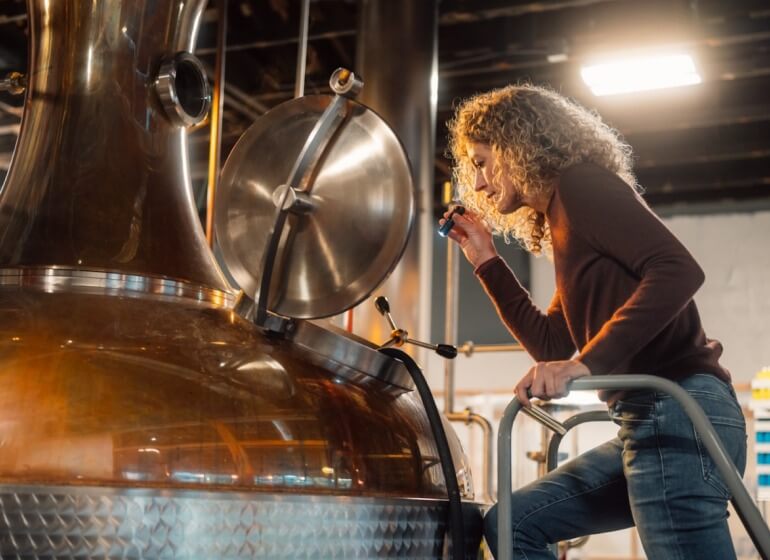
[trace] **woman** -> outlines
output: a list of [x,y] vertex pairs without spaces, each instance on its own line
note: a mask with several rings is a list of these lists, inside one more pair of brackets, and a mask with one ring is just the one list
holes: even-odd
[[[679,382],[704,409],[740,472],[744,472],[746,456],[745,423],[727,372],[719,363],[721,344],[705,336],[693,298],[705,275],[685,248],[649,209],[636,191],[629,148],[599,117],[551,90],[526,85],[512,86],[475,96],[461,104],[450,126],[450,144],[462,200],[468,211],[457,216],[449,237],[460,245],[507,327],[537,362],[516,384],[515,394],[525,406],[530,406],[528,394],[545,399],[566,396],[569,381],[587,375],[635,373],[658,375]],[[513,494],[514,557],[532,560],[552,558],[547,544],[581,536],[636,526],[649,559],[727,560],[735,556],[726,521],[729,493],[681,407],[667,394],[640,391],[623,394],[600,393],[620,429],[616,438],[588,452]],[[539,310],[495,250],[491,232],[515,238],[528,250],[553,256],[557,289],[546,311]],[[485,518],[486,540],[495,554],[497,546],[497,510],[494,506]]]

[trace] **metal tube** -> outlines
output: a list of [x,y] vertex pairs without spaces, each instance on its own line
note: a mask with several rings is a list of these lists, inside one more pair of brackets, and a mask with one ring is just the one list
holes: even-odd
[[[438,0],[367,0],[358,3],[358,28],[355,58],[357,70],[366,77],[367,85],[358,100],[378,113],[392,128],[400,138],[411,162],[417,203],[414,226],[409,241],[400,261],[387,280],[378,290],[382,293],[399,294],[391,306],[393,313],[420,340],[430,339],[430,313],[422,307],[430,295],[433,218],[430,210],[433,206],[437,68]],[[356,334],[367,339],[376,339],[381,327],[381,320],[370,305],[356,307]]]
[[[346,98],[336,94],[311,131],[301,151],[293,165],[286,184],[302,192],[307,192],[312,172],[347,113]],[[255,322],[260,326],[265,326],[268,315],[267,307],[269,298],[268,294],[272,277],[272,273],[275,262],[284,225],[288,214],[283,208],[291,189],[287,188],[276,210],[274,217],[274,224],[270,233],[268,246],[263,256],[262,277],[257,302]]]
[[[422,348],[433,350],[437,349],[436,345],[417,340],[406,337],[403,342],[409,343]],[[446,361],[451,361],[450,359]]]
[[309,17],[309,8],[310,0],[302,0],[300,19],[300,25],[297,66],[294,95],[295,99],[304,95],[304,89],[306,68],[308,39]]
[[214,206],[221,165],[222,114],[225,77],[225,54],[227,27],[227,10],[228,0],[217,0],[218,25],[217,32],[217,46],[210,118],[210,136],[207,197],[206,228],[206,237],[209,247],[213,247],[214,241]]
[[[725,451],[714,429],[703,411],[694,399],[681,387],[668,379],[647,375],[614,375],[581,378],[571,383],[570,390],[599,390],[649,389],[668,393],[678,401],[690,419],[732,495],[732,502],[757,549],[764,560],[770,559],[770,531],[744,485],[737,470]],[[512,560],[511,509],[511,435],[513,422],[522,405],[515,397],[507,407],[500,423],[498,435],[498,556],[500,560]]]
[[458,347],[458,352],[465,354],[466,356],[470,356],[475,353],[500,352],[515,352],[524,351],[524,347],[518,343],[502,344],[498,344],[476,345],[471,341],[467,341]]
[[[607,411],[601,410],[596,411],[590,411],[576,414],[566,420],[562,424],[567,432],[568,431],[581,424],[590,422],[609,421],[610,419]],[[551,437],[547,448],[546,463],[546,472],[550,472],[556,468],[558,464],[558,449],[561,442],[566,433],[564,434],[555,434]]]
[[0,113],[4,113],[15,116],[20,117],[22,116],[23,108],[21,107],[16,107],[4,102],[0,101]]
[[18,23],[27,20],[27,14],[18,14],[20,15],[8,16],[0,16],[0,25],[2,25],[14,23]]
[[529,416],[549,429],[562,436],[567,432],[566,428],[557,420],[552,416],[537,406],[532,406],[530,407],[525,407],[521,410]]
[[[447,242],[446,288],[444,332],[445,344],[455,344],[457,339],[459,299],[458,295],[459,279],[459,246],[453,242]],[[455,360],[445,360],[444,365],[445,388],[444,413],[448,415],[453,413],[454,409],[455,389]]]
[[[263,49],[290,45],[299,41],[298,37],[290,37],[276,40],[257,41],[234,45],[230,45],[226,48],[228,52],[235,52],[256,49]],[[355,29],[348,29],[344,30],[332,31],[307,36],[309,41],[328,40],[337,39],[343,37],[355,36],[357,33]],[[201,56],[211,54],[216,50],[204,47],[196,50],[196,54]]]
[[390,326],[393,331],[399,330],[395,323],[394,319],[389,311],[385,312],[385,316]]
[[480,426],[483,432],[482,465],[482,469],[483,475],[481,492],[483,499],[486,503],[491,503],[495,500],[492,493],[493,467],[492,455],[493,445],[493,433],[492,426],[489,420],[483,416],[472,412],[469,408],[462,412],[454,412],[444,414],[450,422],[464,422],[467,424],[474,423]]

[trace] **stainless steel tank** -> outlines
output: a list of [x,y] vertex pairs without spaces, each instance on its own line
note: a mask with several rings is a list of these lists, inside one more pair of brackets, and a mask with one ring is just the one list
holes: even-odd
[[[204,240],[190,193],[184,127],[205,115],[208,91],[198,64],[191,54],[204,0],[29,0],[30,56],[29,82],[20,136],[9,174],[0,194],[0,557],[44,558],[99,557],[108,558],[437,558],[442,556],[446,518],[446,490],[426,417],[402,365],[378,353],[371,345],[323,324],[300,320],[286,337],[268,337],[233,311],[234,298]],[[472,485],[457,439],[447,426],[459,478],[469,499]],[[477,521],[478,506],[468,503],[469,516]]]

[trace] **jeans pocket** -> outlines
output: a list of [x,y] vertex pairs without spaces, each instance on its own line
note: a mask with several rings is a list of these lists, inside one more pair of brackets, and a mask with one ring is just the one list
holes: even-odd
[[[726,453],[730,457],[739,472],[742,476],[745,470],[747,455],[747,437],[745,425],[736,421],[727,422],[722,419],[712,419],[712,424],[719,438]],[[701,437],[693,428],[696,444],[698,448],[704,481],[715,489],[724,499],[729,499],[731,495],[722,476],[719,472]]]
[[649,397],[639,398],[640,399],[619,400],[614,404],[610,411],[610,416],[613,422],[618,425],[631,425],[652,424],[654,421],[654,404]]

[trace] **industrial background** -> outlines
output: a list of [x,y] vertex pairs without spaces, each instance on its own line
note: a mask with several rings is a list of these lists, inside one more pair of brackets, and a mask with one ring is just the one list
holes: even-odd
[[[770,174],[770,112],[766,93],[770,87],[770,7],[763,0],[562,0],[558,1],[442,0],[438,4],[438,102],[435,171],[437,215],[441,199],[441,186],[449,177],[449,162],[445,157],[445,124],[456,101],[473,93],[521,81],[546,84],[599,111],[634,147],[637,159],[635,170],[652,206],[686,212],[768,207]],[[228,11],[226,86],[223,132],[223,158],[253,120],[274,106],[293,97],[299,29],[300,2],[290,0],[230,1]],[[627,48],[661,47],[683,48],[695,56],[704,86],[625,96],[621,99],[593,97],[578,75],[582,63],[592,55]],[[315,0],[310,3],[306,93],[327,92],[330,73],[339,66],[356,68],[357,0]],[[0,9],[0,72],[25,68],[27,45],[24,0],[1,0]],[[9,163],[19,125],[21,99],[0,94],[0,179]],[[213,74],[218,13],[213,3],[204,14],[196,53]],[[207,154],[207,133],[205,127],[191,137],[194,185],[203,212]]]
[[[696,297],[707,333],[725,343],[724,364],[731,370],[746,414],[753,418],[751,379],[770,362],[770,97],[770,7],[767,1],[717,0],[441,0],[437,2],[437,52],[435,136],[431,188],[421,199],[421,210],[433,224],[445,209],[445,185],[451,176],[451,162],[446,155],[446,123],[458,101],[474,93],[521,81],[550,86],[599,112],[634,148],[636,173],[647,201],[692,252],[707,274],[707,282]],[[214,81],[220,6],[227,5],[225,78],[221,162],[252,123],[275,106],[294,97],[301,21],[299,0],[211,1],[205,10],[195,52]],[[629,50],[670,49],[691,53],[703,82],[695,86],[597,98],[580,79],[580,68],[597,56]],[[329,93],[328,78],[337,67],[357,68],[364,44],[362,17],[368,0],[312,0],[310,5],[304,93]],[[457,366],[457,410],[466,406],[496,421],[500,416],[516,379],[532,363],[525,354],[502,352],[459,356]],[[510,341],[464,261],[461,265],[458,342],[501,343]],[[431,250],[420,254],[423,269],[429,270],[429,291],[419,306],[421,327],[414,330],[438,343],[444,336],[446,242],[434,236],[429,242]],[[0,77],[27,67],[27,20],[25,0],[0,0]],[[513,246],[501,248],[539,304],[547,304],[553,291],[553,270],[548,260],[532,258]],[[189,135],[192,187],[202,223],[206,221],[210,129],[202,125]],[[10,165],[22,115],[23,97],[0,92],[0,184]],[[634,534],[626,533],[594,539],[571,559],[637,559],[643,554]],[[514,483],[523,483],[535,476],[536,464],[524,455],[540,450],[540,428],[524,421],[516,436],[523,444],[514,456]],[[482,440],[472,427],[456,427],[479,479]],[[433,354],[421,356],[435,393],[445,399],[443,362]],[[591,447],[611,432],[581,432],[563,446],[572,453]],[[736,546],[741,560],[757,558],[755,550],[733,515]],[[751,492],[758,494],[756,461],[750,463],[745,479]],[[386,23],[395,29],[412,23],[395,19]],[[394,301],[401,295],[395,287],[387,295]],[[385,326],[372,339],[387,337]]]

